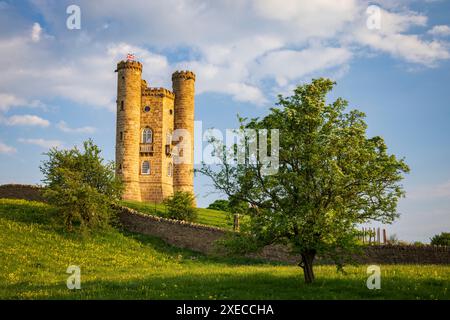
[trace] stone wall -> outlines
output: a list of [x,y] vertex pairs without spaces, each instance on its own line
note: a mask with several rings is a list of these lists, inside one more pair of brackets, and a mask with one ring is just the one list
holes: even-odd
[[0,185],[0,198],[22,199],[26,200],[35,201],[43,201],[44,199],[42,195],[42,187],[34,185],[9,184],[8,184]]
[[[207,254],[217,253],[214,243],[230,232],[220,228],[170,219],[147,215],[122,206],[119,210],[119,217],[122,224],[127,230],[158,237],[175,246],[189,249]],[[366,246],[362,256],[354,256],[356,261],[363,264],[450,264],[450,247],[422,246],[400,246],[387,245],[383,246]],[[43,201],[42,188],[38,186],[32,185],[6,184],[8,185],[0,185],[0,198],[11,198],[38,201]],[[265,247],[261,252],[247,255],[249,257],[298,264],[299,256],[290,255],[287,247],[279,245]],[[326,263],[323,259],[319,259],[318,263]]]
[[218,228],[182,221],[147,215],[132,209],[121,207],[119,210],[119,217],[120,221],[125,228],[130,231],[159,237],[168,243],[178,247],[185,248],[204,253],[209,254],[214,252],[213,243],[224,236],[227,231]]
[[[168,243],[178,247],[186,248],[207,254],[216,253],[215,241],[224,237],[228,231],[218,228],[180,221],[151,216],[143,214],[131,209],[125,208],[121,208],[119,216],[121,221],[125,228],[131,231],[159,237]],[[364,264],[450,264],[450,247],[420,246],[402,246],[387,245],[383,246],[371,246],[365,247],[363,255],[358,255],[353,257],[355,261]],[[300,260],[299,256],[289,254],[288,248],[281,245],[266,246],[261,252],[247,255],[247,257],[264,259],[274,261],[286,262],[292,264],[297,264]],[[318,258],[318,263],[327,263],[325,259]]]

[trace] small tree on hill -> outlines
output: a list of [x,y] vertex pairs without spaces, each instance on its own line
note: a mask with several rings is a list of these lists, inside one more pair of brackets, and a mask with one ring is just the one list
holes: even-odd
[[442,246],[450,246],[450,233],[443,232],[440,234],[436,235],[431,238],[431,245]]
[[107,225],[113,213],[112,204],[119,200],[123,189],[120,180],[116,178],[113,162],[105,163],[100,156],[101,151],[91,139],[83,143],[83,152],[76,147],[66,150],[59,150],[55,148],[46,153],[48,159],[42,162],[40,169],[44,176],[43,182],[47,185],[43,194],[49,202],[59,208],[59,211],[64,219],[67,229],[71,232],[75,223],[80,224],[81,229]]
[[229,200],[219,199],[211,203],[207,208],[208,209],[223,211],[228,212],[230,209],[229,204]]
[[[259,149],[248,156],[253,161],[236,162],[236,152],[243,149],[249,152],[249,148],[236,145],[231,150],[225,148],[221,142],[211,139],[215,146],[213,155],[220,159],[220,164],[214,167],[204,164],[198,171],[211,178],[216,188],[233,198],[251,204],[249,233],[240,233],[260,247],[272,243],[288,243],[294,252],[301,255],[299,266],[303,268],[305,281],[309,283],[314,280],[313,263],[317,254],[324,254],[333,259],[339,268],[343,265],[345,255],[357,242],[357,225],[374,220],[389,224],[398,216],[396,209],[398,200],[404,193],[400,181],[409,169],[405,162],[388,153],[383,139],[378,136],[368,138],[363,113],[356,110],[346,113],[347,102],[340,98],[330,104],[326,104],[326,94],[332,90],[334,83],[327,79],[315,79],[312,83],[297,87],[291,97],[279,97],[278,108],[272,108],[270,113],[262,119],[240,119],[242,129],[264,130],[279,129],[279,167],[277,173],[265,175],[267,164],[260,160]],[[247,142],[256,142],[250,136]],[[272,138],[268,137],[269,145]]]
[[165,199],[164,202],[167,208],[168,218],[179,220],[191,221],[195,221],[197,218],[197,212],[193,205],[194,201],[194,195],[189,192],[180,191],[176,191],[172,196]]

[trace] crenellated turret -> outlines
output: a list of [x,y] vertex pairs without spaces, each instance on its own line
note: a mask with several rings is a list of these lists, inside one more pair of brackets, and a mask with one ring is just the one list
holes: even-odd
[[[187,191],[194,194],[193,185],[194,144],[194,116],[195,74],[190,71],[176,71],[172,76],[173,93],[175,94],[174,111],[174,129],[177,130],[184,129],[188,134],[189,141],[183,141],[182,146],[179,151],[181,152],[180,156],[184,158],[182,163],[178,164],[174,163],[174,174],[173,181],[174,191]],[[177,140],[175,136],[173,140]]]
[[117,173],[122,179],[125,188],[123,198],[130,200],[141,200],[139,178],[140,163],[139,159],[140,137],[140,121],[141,99],[141,84],[142,64],[136,61],[122,61],[117,64],[118,85],[117,94],[117,115],[116,138],[116,167]]

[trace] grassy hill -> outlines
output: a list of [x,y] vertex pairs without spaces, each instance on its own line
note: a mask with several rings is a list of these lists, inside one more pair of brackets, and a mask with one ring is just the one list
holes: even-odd
[[[86,236],[66,233],[55,216],[55,209],[43,203],[0,199],[0,299],[198,299],[371,299],[399,298],[412,299],[450,299],[450,266],[382,266],[382,289],[375,291],[366,289],[366,266],[347,267],[347,274],[337,273],[333,266],[317,266],[316,271],[317,281],[312,285],[304,285],[301,270],[295,266],[270,264],[246,259],[210,258],[193,252],[172,247],[155,238],[112,229]],[[66,285],[66,270],[69,265],[81,266],[81,290],[67,290]]]
[[[233,226],[231,219],[226,212],[215,210],[208,209],[204,208],[196,208],[197,213],[198,217],[197,218],[196,223],[214,226],[231,230]],[[128,201],[122,201],[123,205],[141,212],[148,214],[164,217],[167,215],[165,205],[161,204],[150,203],[134,201],[126,200]]]

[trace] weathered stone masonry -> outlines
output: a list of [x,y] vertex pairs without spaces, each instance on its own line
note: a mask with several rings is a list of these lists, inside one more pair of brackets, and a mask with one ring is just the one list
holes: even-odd
[[[151,216],[144,214],[128,208],[121,208],[119,216],[121,222],[125,228],[131,231],[159,237],[168,243],[176,246],[190,249],[207,254],[215,253],[216,249],[215,242],[225,236],[229,231],[218,228],[180,221]],[[356,262],[363,264],[450,264],[450,247],[422,246],[407,246],[386,245],[382,246],[365,246],[362,254],[353,257]],[[299,256],[290,254],[288,248],[282,245],[266,246],[261,252],[246,255],[248,257],[297,264],[300,260]],[[317,264],[325,264],[330,263],[325,259],[318,258]]]
[[[219,228],[181,221],[168,219],[147,215],[128,208],[122,207],[119,211],[119,217],[122,224],[127,230],[162,238],[166,242],[176,246],[190,249],[208,254],[215,252],[214,242],[224,237],[228,231]],[[365,246],[363,255],[355,257],[356,261],[366,264],[450,264],[450,247],[422,246],[399,246],[388,245],[384,246]],[[7,198],[43,201],[42,188],[32,185],[0,185],[0,198]],[[287,247],[278,245],[265,247],[261,253],[248,255],[251,257],[297,264],[299,260],[298,256],[289,254]],[[327,262],[319,259],[319,263]]]
[[[154,88],[148,87],[147,82],[142,79],[142,64],[136,61],[120,61],[117,66],[118,81],[117,92],[116,152],[116,163],[117,173],[124,183],[125,189],[123,198],[129,200],[160,202],[175,191],[187,191],[193,193],[194,99],[195,74],[189,71],[175,71],[172,76],[173,92],[164,88]],[[186,160],[179,164],[174,160],[173,151]]]

